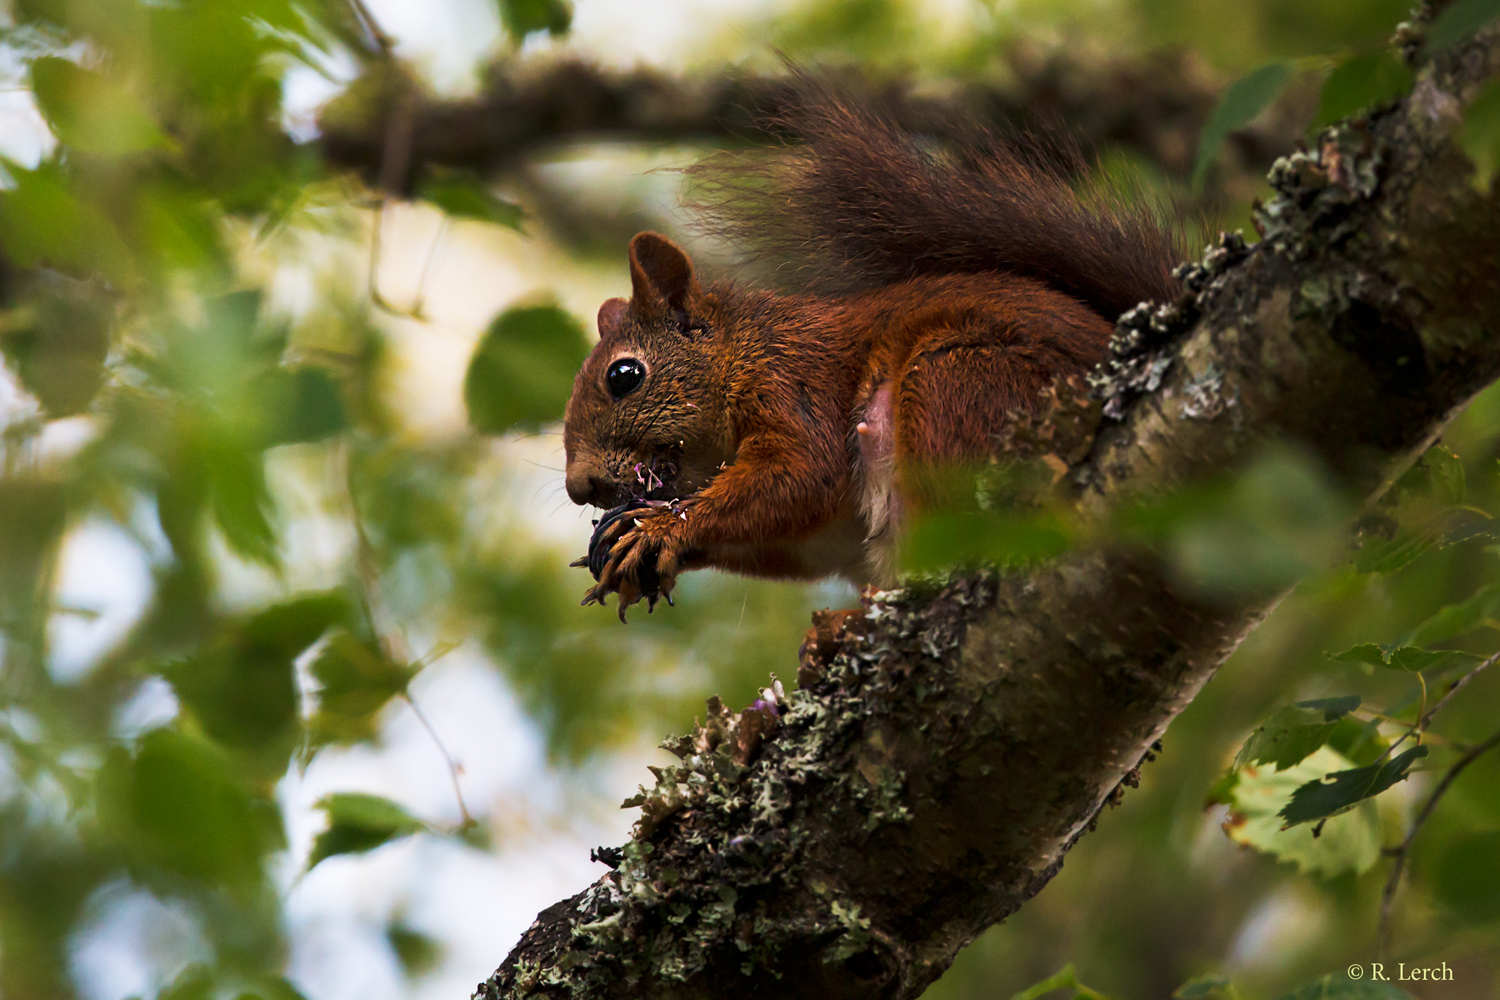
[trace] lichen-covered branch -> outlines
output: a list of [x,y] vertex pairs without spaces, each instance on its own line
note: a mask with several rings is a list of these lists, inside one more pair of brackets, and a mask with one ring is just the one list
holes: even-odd
[[[765,141],[762,125],[795,98],[794,84],[784,77],[732,73],[680,77],[649,69],[614,71],[572,61],[529,67],[505,64],[495,68],[477,98],[457,101],[414,100],[415,84],[379,62],[322,116],[320,149],[331,162],[359,170],[374,183],[389,166],[388,148],[392,120],[410,113],[409,147],[400,177],[383,179],[396,191],[407,194],[424,169],[435,166],[491,173],[504,170],[541,148],[578,139],[645,141]],[[1178,177],[1190,172],[1199,131],[1217,101],[1219,82],[1186,52],[1166,52],[1145,58],[1088,59],[1060,51],[1043,56],[1017,50],[1010,59],[1011,81],[1001,84],[974,82],[937,95],[918,91],[905,79],[845,81],[867,92],[909,128],[941,132],[970,120],[1033,128],[1068,122],[1069,131],[1089,146],[1123,145]],[[1298,139],[1306,123],[1293,111],[1273,114],[1235,136],[1230,155],[1240,165],[1261,171]]]
[[[1219,604],[1178,590],[1151,555],[1108,547],[1074,552],[1028,573],[984,575],[871,596],[860,615],[825,622],[804,655],[802,690],[787,698],[773,690],[738,716],[718,706],[704,729],[672,746],[683,759],[642,795],[638,834],[592,888],[545,911],[478,995],[486,1000],[538,995],[576,998],[915,997],[945,969],[962,946],[1040,891],[1182,709],[1275,601],[1275,595]],[[1264,239],[1253,247],[1229,237],[1187,272],[1181,301],[1133,311],[1122,319],[1113,363],[1097,377],[1092,408],[1061,397],[1065,441],[1025,427],[1017,446],[1049,448],[1072,464],[1067,474],[1085,513],[1232,465],[1270,439],[1288,440],[1317,455],[1351,492],[1378,495],[1474,393],[1500,375],[1500,206],[1470,187],[1470,165],[1450,139],[1465,102],[1500,66],[1493,36],[1464,46],[1422,70],[1412,94],[1395,109],[1328,131],[1314,150],[1278,161],[1271,176],[1277,193],[1258,213]]]

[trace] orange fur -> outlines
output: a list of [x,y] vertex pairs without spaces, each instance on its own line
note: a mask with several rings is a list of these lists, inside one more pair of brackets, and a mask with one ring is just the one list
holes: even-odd
[[[668,596],[678,572],[705,566],[755,575],[810,579],[837,573],[859,583],[884,581],[903,508],[918,500],[902,471],[929,462],[990,455],[1007,414],[1036,406],[1045,385],[1102,361],[1113,326],[1112,309],[1129,298],[1129,282],[1147,274],[1143,296],[1161,292],[1172,240],[1134,215],[1102,222],[1082,208],[1065,181],[1011,155],[979,160],[978,176],[989,183],[1012,179],[1013,187],[984,194],[960,165],[925,165],[926,175],[911,177],[913,149],[884,125],[839,108],[838,158],[808,160],[822,188],[843,168],[851,191],[863,189],[887,217],[905,219],[891,243],[909,253],[942,241],[943,232],[918,232],[907,201],[939,199],[944,184],[970,199],[989,198],[972,213],[999,231],[964,235],[964,257],[951,257],[946,274],[914,265],[895,275],[890,254],[873,263],[869,281],[828,294],[779,294],[722,283],[700,284],[686,255],[667,238],[644,232],[631,243],[632,299],[608,301],[600,311],[600,340],[577,377],[565,420],[568,494],[577,502],[608,508],[634,498],[673,502],[631,512],[611,527],[609,560],[586,601],[619,592],[621,609],[646,595],[649,567]],[[617,399],[609,389],[608,372],[623,358],[644,366],[645,379]],[[985,237],[996,247],[990,267],[977,266]],[[857,238],[879,241],[880,233],[861,221]],[[888,162],[907,172],[884,179],[877,174]],[[1083,274],[1116,261],[1118,274]],[[823,220],[840,237],[843,214]],[[864,212],[848,197],[840,213]],[[951,213],[931,225],[955,226]]]

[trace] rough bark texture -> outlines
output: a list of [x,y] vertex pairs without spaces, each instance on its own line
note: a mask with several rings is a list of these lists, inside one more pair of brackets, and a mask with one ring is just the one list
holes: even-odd
[[[747,75],[676,77],[652,70],[610,71],[574,61],[527,70],[497,66],[476,99],[442,102],[420,98],[409,80],[373,71],[323,114],[320,147],[329,161],[352,167],[402,193],[408,193],[425,168],[436,166],[491,172],[506,169],[537,150],[572,140],[596,138],[642,141],[765,141],[759,123],[772,119],[796,94],[788,78]],[[942,133],[967,119],[1027,127],[1067,123],[1069,132],[1090,146],[1120,145],[1131,148],[1177,177],[1191,171],[1198,133],[1216,103],[1220,82],[1189,54],[1171,51],[1136,59],[1087,58],[1063,52],[1041,56],[1017,50],[1010,60],[1011,81],[1003,84],[970,83],[939,93],[917,90],[909,80],[866,80],[860,85],[909,128]],[[1290,149],[1303,130],[1307,114],[1294,95],[1251,127],[1234,134],[1229,159],[1236,165],[1263,172],[1275,156]],[[391,135],[409,139],[400,171],[389,177]]]
[[[1107,549],[1075,552],[1028,573],[990,575],[875,595],[859,617],[811,654],[806,687],[782,703],[778,728],[759,743],[774,714],[761,703],[738,716],[716,711],[642,800],[643,819],[617,866],[589,889],[544,911],[478,997],[915,997],[946,968],[961,947],[1037,893],[1179,712],[1274,602],[1274,595],[1217,606],[1178,590],[1150,555]],[[1098,513],[1121,499],[1232,466],[1270,439],[1290,441],[1318,456],[1352,492],[1377,495],[1474,393],[1500,375],[1500,209],[1470,187],[1468,163],[1449,138],[1477,85],[1500,69],[1493,37],[1465,45],[1422,71],[1412,95],[1393,110],[1328,131],[1315,151],[1280,160],[1271,173],[1278,194],[1258,212],[1265,238],[1251,249],[1230,238],[1187,272],[1184,299],[1122,317],[1114,360],[1095,385],[1103,423],[1071,420],[1087,448],[1031,437],[1075,462],[1069,473],[1082,509]]]

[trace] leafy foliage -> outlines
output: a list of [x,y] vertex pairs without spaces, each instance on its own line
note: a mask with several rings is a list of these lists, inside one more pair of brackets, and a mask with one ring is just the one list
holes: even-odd
[[398,838],[426,829],[427,825],[390,800],[379,796],[357,793],[338,793],[321,799],[317,806],[327,814],[329,826],[315,840],[308,862],[309,869],[330,857],[343,854],[367,852]]
[[1304,701],[1280,710],[1256,730],[1237,755],[1234,764],[1236,769],[1255,764],[1273,764],[1277,770],[1285,770],[1298,764],[1329,741],[1340,720],[1360,705],[1360,696],[1355,695],[1338,698]]
[[1371,107],[1386,104],[1398,98],[1411,87],[1412,72],[1393,51],[1382,50],[1355,54],[1343,60],[1330,71],[1322,87],[1318,108],[1312,128],[1320,129]]
[[[186,913],[204,952],[157,977],[166,1000],[299,997],[298,940],[287,917],[292,875],[338,856],[342,866],[403,837],[436,832],[486,850],[484,824],[454,828],[378,795],[334,791],[319,801],[328,823],[305,857],[289,857],[286,783],[346,747],[377,748],[387,723],[417,700],[422,672],[459,638],[516,693],[554,764],[589,777],[610,772],[604,754],[679,723],[711,692],[746,695],[790,662],[813,604],[852,603],[847,591],[690,575],[677,606],[629,628],[575,607],[582,580],[537,526],[538,489],[515,432],[546,434],[560,415],[588,337],[569,309],[537,297],[501,309],[471,358],[462,390],[471,429],[510,439],[486,442],[460,428],[428,434],[411,417],[409,317],[388,318],[359,285],[373,193],[288,135],[292,72],[412,82],[418,76],[346,0],[182,2],[15,0],[0,31],[0,72],[14,97],[32,99],[58,145],[34,161],[0,163],[0,707],[0,994],[22,997],[76,997],[98,902],[127,884]],[[1488,395],[1362,524],[1351,565],[1344,528],[1354,509],[1306,456],[1264,453],[1244,473],[1118,512],[1114,537],[1172,561],[1182,585],[1208,595],[1277,591],[1307,580],[1168,734],[1168,751],[1045,895],[968,953],[932,995],[956,996],[970,970],[973,996],[1005,995],[1072,958],[1113,997],[1159,996],[1233,949],[1256,909],[1295,891],[1329,917],[1306,933],[1317,954],[1236,966],[1237,987],[1211,977],[1179,988],[1178,996],[1271,997],[1358,948],[1380,885],[1376,852],[1400,833],[1393,798],[1434,784],[1410,768],[1420,748],[1440,771],[1492,727],[1496,671],[1476,672],[1494,650],[1500,592],[1493,546],[1500,397]],[[921,66],[936,79],[991,72],[1036,21],[1110,43],[1182,41],[1232,73],[1264,66],[1229,89],[1197,148],[1200,183],[1230,136],[1314,70],[1329,69],[1311,126],[1388,102],[1409,84],[1406,66],[1377,46],[1406,9],[1405,0],[1260,0],[1209,11],[1193,0],[1016,6],[948,44],[916,40],[931,18],[898,0],[859,0],[786,11],[769,35],[797,49]],[[1478,969],[1494,939],[1499,772],[1482,760],[1453,784],[1412,849],[1410,926],[1442,928]],[[1048,504],[1051,470],[984,470],[961,503],[915,528],[908,540],[912,567],[984,562],[1025,565],[1095,540]],[[67,625],[109,617],[63,593],[66,557],[91,524],[119,534],[146,567],[142,610],[73,673],[56,669]],[[539,242],[578,220],[537,193],[530,163],[515,186],[486,173],[418,171],[410,192],[457,221],[452,238],[498,226]],[[557,0],[496,0],[517,62],[569,28],[572,8]],[[396,912],[375,925],[403,972],[415,979],[454,960],[458,951]],[[1500,92],[1493,84],[1467,111],[1460,139],[1484,189],[1500,161]],[[1493,15],[1492,4],[1460,0],[1428,32],[1428,49],[1456,43]],[[1235,842],[1184,835],[1217,773]],[[1380,756],[1458,681],[1467,684],[1416,747]],[[1068,967],[1023,995],[1103,997]],[[1394,998],[1400,991],[1324,979],[1295,995]],[[1320,819],[1281,829],[1292,806]],[[623,250],[602,234],[618,282]]]
[[503,433],[514,428],[537,429],[545,422],[559,419],[576,374],[587,352],[582,327],[570,314],[553,304],[509,308],[491,323],[472,358],[464,383],[464,398],[471,424],[482,433]]
[[1384,762],[1363,767],[1330,772],[1321,780],[1302,785],[1292,795],[1291,800],[1279,813],[1289,827],[1337,815],[1354,807],[1357,803],[1381,793],[1408,776],[1409,769],[1414,762],[1428,754],[1426,746],[1415,746]]
[[1285,63],[1271,63],[1260,68],[1233,83],[1228,87],[1200,136],[1193,174],[1194,185],[1201,184],[1224,142],[1231,133],[1247,125],[1280,95],[1292,76],[1292,67]]
[[1328,820],[1316,834],[1310,826],[1286,829],[1281,814],[1302,787],[1318,783],[1325,773],[1349,767],[1348,758],[1324,745],[1296,764],[1277,769],[1242,767],[1227,801],[1231,808],[1223,829],[1236,842],[1297,865],[1301,871],[1329,878],[1347,872],[1364,873],[1379,860],[1382,843],[1382,825],[1374,802],[1366,800],[1358,808]]

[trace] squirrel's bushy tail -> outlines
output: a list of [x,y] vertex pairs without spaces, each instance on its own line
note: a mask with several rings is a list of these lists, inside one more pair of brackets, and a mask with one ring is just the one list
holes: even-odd
[[738,249],[775,265],[778,281],[808,290],[846,292],[924,275],[1000,271],[1031,277],[1083,301],[1110,320],[1142,300],[1170,301],[1180,289],[1170,270],[1183,258],[1179,233],[1150,202],[1119,195],[1079,196],[1062,169],[1046,165],[1048,158],[1082,164],[1076,148],[1055,148],[1030,139],[1003,137],[975,126],[964,141],[946,150],[906,133],[888,118],[805,74],[798,74],[805,96],[798,106],[771,124],[801,141],[767,155],[719,155],[689,169],[706,229]]

